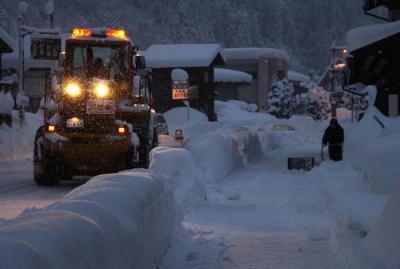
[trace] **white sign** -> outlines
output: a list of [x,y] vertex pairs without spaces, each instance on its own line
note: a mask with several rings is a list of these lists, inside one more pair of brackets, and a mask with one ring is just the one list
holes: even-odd
[[113,100],[88,100],[87,103],[87,114],[114,114],[115,110],[115,104]]

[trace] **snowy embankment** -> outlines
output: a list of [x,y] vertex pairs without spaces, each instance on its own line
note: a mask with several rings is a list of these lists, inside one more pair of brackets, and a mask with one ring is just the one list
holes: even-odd
[[[398,164],[398,155],[400,151],[400,118],[388,118],[378,111],[375,106],[371,106],[366,112],[361,121],[348,130],[345,145],[345,157],[355,169],[352,173],[359,171],[364,175],[364,181],[357,182],[351,179],[351,169],[342,169],[336,180],[329,182],[332,203],[337,215],[337,226],[332,231],[335,236],[340,254],[348,268],[400,268],[400,261],[398,253],[400,238],[400,234],[398,228],[400,224],[400,207],[398,206],[400,197],[400,168]],[[367,89],[371,103],[375,102],[376,88],[370,85]]]
[[[307,117],[294,117],[289,120],[278,120],[274,117],[263,113],[252,113],[251,105],[243,102],[235,101],[222,102],[216,101],[215,108],[218,115],[218,122],[207,122],[206,116],[195,110],[191,109],[188,122],[186,108],[176,108],[164,114],[168,124],[170,133],[174,133],[176,129],[182,129],[185,137],[184,148],[180,149],[156,148],[151,154],[151,168],[174,178],[176,185],[175,198],[188,208],[209,199],[207,187],[211,181],[218,181],[249,163],[253,163],[265,158],[275,158],[278,153],[282,159],[289,157],[315,157],[319,161],[320,147],[315,141],[319,141],[322,132],[320,124]],[[317,130],[314,134],[308,130]]]
[[174,233],[177,216],[174,199],[168,183],[168,179],[154,172],[142,169],[98,176],[92,179],[86,184],[68,193],[62,200],[42,209],[27,209],[16,219],[0,222],[0,257],[2,268],[153,268],[159,262],[167,248]]
[[[180,215],[173,198],[171,180],[153,170],[132,170],[115,174],[101,175],[93,178],[87,183],[72,191],[59,201],[44,208],[28,208],[17,218],[9,220],[0,219],[0,268],[154,268],[161,259],[170,243],[170,239],[174,234],[176,223],[180,223]],[[3,125],[0,128],[0,161],[18,161],[32,158],[34,136],[37,128],[42,124],[42,115],[26,113],[25,124],[19,124],[18,113],[13,111],[13,129]]]
[[4,124],[0,125],[0,161],[18,161],[22,160],[31,159],[33,155],[34,138],[36,131],[43,123],[43,116],[39,113],[35,114],[29,113],[25,113],[25,118],[24,123],[21,123],[18,115],[18,111],[13,110],[12,113],[12,128],[11,128]]

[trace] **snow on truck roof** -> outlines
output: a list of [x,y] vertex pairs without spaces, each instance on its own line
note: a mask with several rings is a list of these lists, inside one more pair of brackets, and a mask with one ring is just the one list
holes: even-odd
[[244,72],[235,70],[219,68],[214,68],[214,82],[229,83],[251,83],[252,81],[252,75],[249,74]]
[[196,67],[205,67],[211,65],[214,60],[220,55],[225,63],[225,59],[220,44],[157,44],[151,46],[145,51],[143,53],[146,59],[146,66],[153,68],[163,68]]
[[357,28],[349,31],[346,36],[346,45],[350,52],[354,51],[361,48],[391,36],[400,33],[400,20],[395,22],[387,23],[370,25]]
[[14,39],[1,27],[0,28],[0,45],[5,45],[6,49],[6,52],[12,52],[16,46],[16,43]]
[[257,60],[263,58],[276,58],[286,60],[284,61],[289,62],[289,56],[286,51],[278,49],[270,48],[226,48],[223,50],[227,61],[233,60],[231,61],[242,60]]

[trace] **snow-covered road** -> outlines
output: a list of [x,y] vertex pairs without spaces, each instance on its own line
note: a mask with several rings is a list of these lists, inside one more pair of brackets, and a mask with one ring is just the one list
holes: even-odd
[[329,243],[329,229],[334,225],[334,220],[327,206],[328,202],[320,180],[309,176],[309,172],[291,172],[286,169],[286,164],[278,160],[264,160],[255,164],[250,165],[232,174],[227,178],[208,189],[208,202],[200,208],[186,214],[184,224],[184,230],[167,257],[163,268],[299,268],[335,268],[335,258]]
[[75,187],[83,183],[81,180],[65,182],[57,186],[49,187],[37,186],[33,179],[32,166],[32,160],[26,160],[24,161],[1,162],[0,169],[0,219],[9,219],[14,218],[27,208],[34,207],[42,207],[60,199]]

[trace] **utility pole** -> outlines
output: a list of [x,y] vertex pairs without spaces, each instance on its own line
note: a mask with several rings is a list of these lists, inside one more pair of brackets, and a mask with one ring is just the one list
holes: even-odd
[[[17,102],[18,100],[18,95],[20,98],[25,95],[24,94],[24,56],[24,31],[23,27],[24,23],[24,17],[28,10],[29,5],[25,2],[23,1],[19,3],[18,10],[18,30],[19,36],[18,34],[19,54],[19,69],[18,67],[19,76]],[[21,123],[23,123],[25,118],[24,111],[24,106],[23,104],[19,104],[19,115]]]
[[50,29],[53,29],[54,27],[54,13],[55,11],[54,0],[49,0],[46,5],[45,8],[46,13],[49,17],[49,25]]

